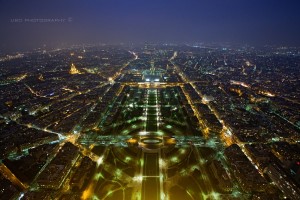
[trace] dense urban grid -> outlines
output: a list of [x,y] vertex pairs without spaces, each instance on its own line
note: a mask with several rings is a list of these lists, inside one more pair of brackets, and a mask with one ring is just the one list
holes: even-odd
[[300,48],[266,46],[258,48],[248,46],[212,45],[164,45],[145,44],[141,45],[83,45],[62,49],[49,50],[39,49],[34,51],[0,56],[0,173],[0,199],[40,200],[44,199],[159,200],[276,199],[300,199]]

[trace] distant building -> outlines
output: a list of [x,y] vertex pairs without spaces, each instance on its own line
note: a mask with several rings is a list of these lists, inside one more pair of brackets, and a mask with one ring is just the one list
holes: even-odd
[[72,74],[80,74],[80,72],[72,62],[71,67],[69,73]]

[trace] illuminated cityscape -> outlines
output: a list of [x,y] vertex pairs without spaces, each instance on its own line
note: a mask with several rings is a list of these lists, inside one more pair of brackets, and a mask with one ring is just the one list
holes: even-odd
[[0,200],[300,200],[300,1],[262,0],[188,0],[112,0],[54,0],[48,1],[32,0],[28,1],[10,0],[0,2]]
[[[1,198],[39,199],[200,199],[299,199],[299,173],[300,169],[299,132],[299,76],[299,48],[267,48],[262,51],[249,47],[236,48],[215,46],[175,45],[163,45],[147,44],[134,46],[116,46],[108,45],[83,47],[77,46],[69,48],[44,52],[32,52],[23,56],[1,62],[2,73],[6,77],[1,83],[1,159]],[[16,71],[13,75],[10,66]]]

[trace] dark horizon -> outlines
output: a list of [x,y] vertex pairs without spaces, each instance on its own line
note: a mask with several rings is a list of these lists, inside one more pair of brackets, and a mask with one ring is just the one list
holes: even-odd
[[181,43],[190,42],[219,43],[224,42],[257,45],[279,45],[300,46],[300,23],[299,2],[295,0],[286,1],[274,0],[260,0],[246,1],[231,0],[219,1],[215,0],[211,1],[206,0],[200,1],[193,0],[187,1],[176,0],[172,1],[140,1],[136,0],[128,1],[115,0],[111,1],[94,1],[66,0],[62,2],[57,0],[40,2],[36,0],[26,1],[13,0],[9,1],[0,0],[0,25],[2,29],[0,39],[0,51],[19,51],[37,48],[45,45],[49,47],[59,47],[63,45],[90,43],[139,43],[143,42],[164,43]]

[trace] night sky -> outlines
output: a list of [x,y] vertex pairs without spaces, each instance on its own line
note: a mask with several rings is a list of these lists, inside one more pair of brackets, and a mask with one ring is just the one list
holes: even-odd
[[[150,42],[173,43],[196,42],[221,42],[257,44],[261,45],[268,44],[300,46],[300,0],[294,0],[42,0],[0,0],[0,51],[12,50],[16,51],[40,47],[44,45],[48,47],[58,47],[63,45],[89,43]],[[24,21],[34,19],[64,19],[64,22],[32,22]]]

